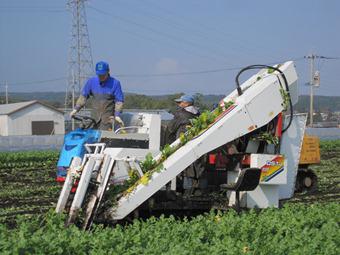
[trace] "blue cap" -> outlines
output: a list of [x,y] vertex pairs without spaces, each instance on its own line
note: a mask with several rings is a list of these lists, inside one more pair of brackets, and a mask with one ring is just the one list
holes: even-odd
[[181,98],[175,99],[175,102],[185,102],[192,103],[193,105],[194,101],[194,98],[190,95],[182,95],[184,96],[179,97]]
[[101,61],[97,63],[96,66],[96,74],[99,75],[104,75],[108,73],[109,71],[109,64],[103,61]]

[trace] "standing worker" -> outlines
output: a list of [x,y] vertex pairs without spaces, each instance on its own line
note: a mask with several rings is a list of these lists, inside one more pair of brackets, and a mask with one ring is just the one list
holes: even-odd
[[[191,124],[190,119],[193,119],[199,116],[200,113],[197,107],[194,106],[194,98],[189,95],[184,95],[174,101],[177,103],[178,108],[174,114],[174,118],[170,121],[167,127],[167,132],[168,143],[170,144],[176,140],[181,134],[186,132],[187,126]],[[199,178],[202,173],[204,169],[201,164],[202,160],[200,159],[191,164],[178,178],[176,178],[178,190],[184,189],[186,191],[183,193],[188,195],[193,194],[199,185]],[[170,193],[170,191],[167,192]]]
[[76,103],[75,109],[70,113],[71,119],[86,103],[87,99],[91,96],[93,97],[93,114],[96,120],[100,122],[99,130],[112,130],[112,127],[115,121],[119,123],[117,124],[123,125],[123,122],[120,117],[122,112],[124,97],[121,87],[120,81],[110,76],[109,69],[109,64],[103,61],[101,61],[96,64],[96,72],[97,76],[90,78],[86,83],[82,90],[81,94]]

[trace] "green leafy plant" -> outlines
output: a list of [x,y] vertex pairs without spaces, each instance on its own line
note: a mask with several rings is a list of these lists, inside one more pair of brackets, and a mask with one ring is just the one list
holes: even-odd
[[58,159],[59,153],[56,151],[26,151],[24,152],[4,152],[0,154],[0,168],[16,168],[29,167],[33,168],[40,167],[50,167],[55,165]]
[[[191,125],[187,126],[187,130],[185,133],[181,133],[179,138],[180,140],[180,145],[173,146],[166,144],[161,152],[161,156],[159,160],[155,161],[150,153],[146,155],[145,159],[140,164],[143,172],[146,176],[142,177],[126,190],[125,194],[129,194],[140,184],[144,185],[148,183],[149,178],[156,172],[160,172],[164,167],[162,163],[171,155],[182,146],[184,145],[205,130],[220,116],[223,111],[222,107],[218,106],[213,112],[205,111],[201,113],[199,117],[190,120]],[[227,109],[234,104],[233,101],[225,102],[224,108]]]
[[150,153],[148,153],[145,158],[145,160],[140,163],[143,173],[145,173],[150,170],[154,168],[155,167],[157,163],[153,158],[152,154]]
[[277,145],[279,144],[279,138],[268,132],[262,132],[258,134],[251,139],[259,141],[264,141],[268,144],[272,144]]
[[168,144],[166,144],[161,152],[162,155],[161,160],[163,161],[169,157],[176,149],[177,148],[172,147]]
[[224,105],[225,109],[227,109],[235,103],[232,101],[228,101],[227,103],[226,101]]
[[139,176],[137,170],[135,169],[130,169],[128,173],[129,176],[129,180],[132,182],[136,182],[134,181],[138,180]]
[[289,93],[284,89],[281,86],[280,91],[280,93],[283,100],[282,107],[283,105],[283,109],[285,112],[288,108],[290,97]]
[[180,138],[181,145],[185,145],[188,141],[188,137],[183,133],[181,133],[179,138]]
[[51,211],[43,216],[29,219],[22,217],[17,219],[17,225],[14,229],[0,223],[0,248],[2,254],[274,254],[320,254],[335,255],[339,254],[339,216],[340,204],[336,203],[329,204],[295,205],[286,205],[281,209],[272,208],[261,210],[250,210],[239,215],[232,210],[225,212],[210,212],[191,218],[178,219],[173,216],[152,217],[145,220],[135,220],[129,224],[110,227],[95,224],[92,230],[85,232],[74,226],[64,228],[65,215],[57,215]]
[[[279,209],[272,208],[257,210],[248,210],[238,215],[232,210],[221,212],[214,211],[191,218],[178,219],[173,216],[152,217],[145,220],[135,220],[129,224],[110,227],[95,224],[92,231],[85,232],[74,226],[64,228],[65,215],[56,215],[53,211],[61,189],[54,181],[55,167],[49,168],[16,167],[10,168],[0,168],[0,254],[161,254],[274,254],[339,254],[339,225],[340,219],[339,212],[340,208],[339,191],[340,140],[320,142],[321,154],[321,165],[311,167],[317,174],[320,193],[299,195],[288,201]],[[133,185],[132,181],[125,186],[111,185],[109,190],[120,194]],[[20,157],[21,162],[31,162],[30,154],[23,153]],[[131,169],[129,173],[134,182],[138,177],[135,169]],[[115,201],[106,199],[107,204],[110,208]],[[0,153],[6,164],[5,154]],[[120,189],[118,193],[115,188]]]
[[271,74],[276,70],[272,68],[268,68],[267,73],[269,74]]

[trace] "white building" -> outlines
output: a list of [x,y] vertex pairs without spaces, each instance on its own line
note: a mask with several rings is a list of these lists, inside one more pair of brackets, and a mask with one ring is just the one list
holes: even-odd
[[46,135],[63,134],[65,133],[64,120],[64,116],[63,112],[47,104],[37,101],[27,101],[29,102],[24,102],[8,104],[4,104],[0,105],[0,136],[25,135]]

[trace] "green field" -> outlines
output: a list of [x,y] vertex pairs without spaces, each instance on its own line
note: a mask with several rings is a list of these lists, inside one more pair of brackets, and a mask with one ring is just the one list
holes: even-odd
[[136,220],[132,223],[124,226],[106,227],[97,224],[90,232],[85,232],[74,226],[65,229],[63,216],[57,216],[53,212],[61,187],[54,182],[55,174],[55,165],[58,156],[57,152],[0,153],[0,254],[209,254],[340,254],[340,233],[339,229],[340,217],[340,141],[321,142],[321,164],[313,167],[318,176],[318,191],[312,194],[297,194],[293,199],[286,201],[281,209],[251,210],[238,215],[232,210],[225,212],[211,212],[188,219],[179,219],[172,217],[150,218],[146,220]]

